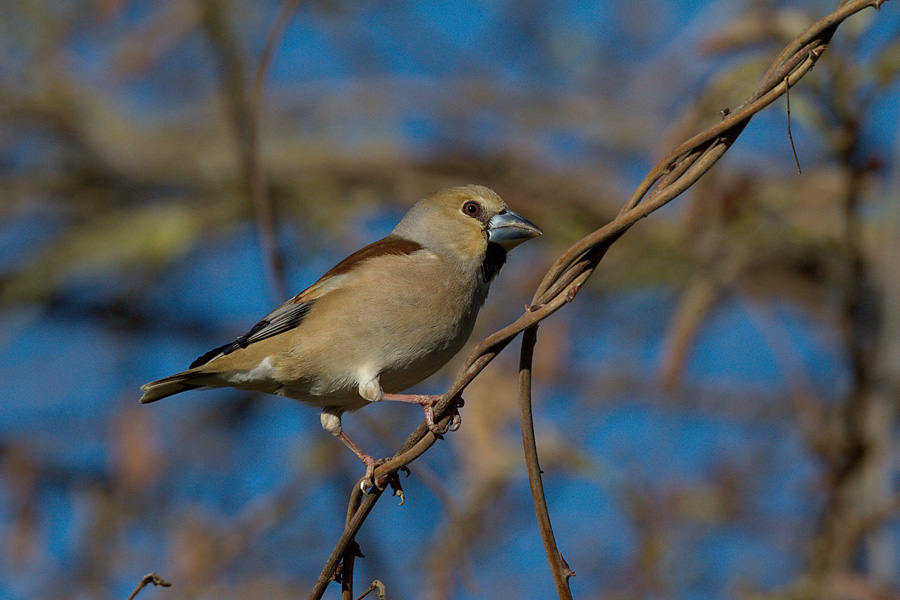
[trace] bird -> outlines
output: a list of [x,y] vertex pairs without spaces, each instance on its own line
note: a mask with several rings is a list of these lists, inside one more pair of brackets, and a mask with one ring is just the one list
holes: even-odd
[[401,393],[436,373],[466,344],[492,283],[514,247],[543,233],[535,224],[509,209],[497,193],[485,186],[469,185],[440,189],[416,202],[387,236],[357,251],[338,263],[314,283],[272,311],[241,336],[200,356],[185,371],[142,385],[140,403],[150,403],[187,390],[228,387],[288,397],[321,409],[321,427],[341,440],[364,464],[367,470],[361,484],[364,490],[374,484],[374,470],[380,462],[365,452],[342,430],[342,414],[384,400],[421,404],[429,430],[438,435],[442,432],[435,426],[433,408],[440,396]]

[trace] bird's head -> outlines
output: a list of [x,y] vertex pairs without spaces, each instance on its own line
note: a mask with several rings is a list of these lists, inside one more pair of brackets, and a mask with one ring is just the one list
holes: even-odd
[[412,207],[394,230],[393,234],[417,242],[440,255],[452,258],[469,266],[480,265],[489,259],[500,264],[485,274],[486,280],[490,280],[505,258],[506,252],[523,242],[543,234],[537,226],[508,208],[505,202],[493,191],[483,186],[469,185],[439,190],[425,197]]

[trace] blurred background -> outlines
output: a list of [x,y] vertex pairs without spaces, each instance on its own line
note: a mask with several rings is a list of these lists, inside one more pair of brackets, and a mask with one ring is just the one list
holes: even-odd
[[[545,236],[516,250],[493,288],[470,345],[518,316],[546,269],[567,246],[612,218],[647,170],[676,143],[718,120],[745,97],[786,42],[837,4],[818,0],[482,2],[302,2],[276,35],[270,68],[259,67],[281,3],[226,0],[3,0],[0,11],[0,598],[126,598],[145,572],[158,571],[176,587],[144,589],[140,598],[304,598],[341,532],[349,489],[362,473],[360,462],[320,428],[317,411],[284,399],[224,390],[185,394],[146,407],[137,404],[140,384],[181,370],[204,351],[233,339],[348,253],[386,234],[414,200],[440,187],[475,182],[492,187],[516,210],[543,227]],[[792,132],[803,175],[790,152],[784,99],[756,117],[726,157],[691,191],[635,227],[615,244],[583,293],[540,326],[535,378],[536,420],[551,514],[578,598],[890,598],[900,593],[900,540],[897,423],[900,394],[900,12],[891,2],[846,21],[814,70],[790,94]],[[413,465],[404,506],[384,497],[358,536],[357,586],[379,578],[393,598],[549,598],[555,594],[535,522],[518,438],[516,342],[467,389],[462,427]],[[345,418],[345,429],[376,457],[390,455],[422,418],[416,406],[377,405]],[[417,389],[443,393],[463,356]]]

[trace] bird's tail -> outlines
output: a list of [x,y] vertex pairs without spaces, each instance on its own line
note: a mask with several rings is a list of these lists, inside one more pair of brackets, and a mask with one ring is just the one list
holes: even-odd
[[189,370],[145,384],[140,388],[143,394],[139,401],[142,403],[149,403],[176,394],[186,391],[199,388],[208,387],[213,383],[209,380],[209,373],[200,372],[193,370]]

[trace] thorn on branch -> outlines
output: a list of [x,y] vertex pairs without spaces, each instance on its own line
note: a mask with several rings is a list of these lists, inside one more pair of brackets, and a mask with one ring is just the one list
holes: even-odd
[[567,562],[564,558],[561,553],[558,554],[560,562],[563,569],[563,573],[566,579],[567,580],[576,575],[574,571],[572,571]]
[[354,540],[351,545],[348,549],[348,553],[357,558],[365,558],[364,554],[361,551],[359,544]]
[[812,63],[809,68],[810,71],[816,66],[817,61],[822,55],[826,49],[828,45],[820,45],[808,51],[807,57]]

